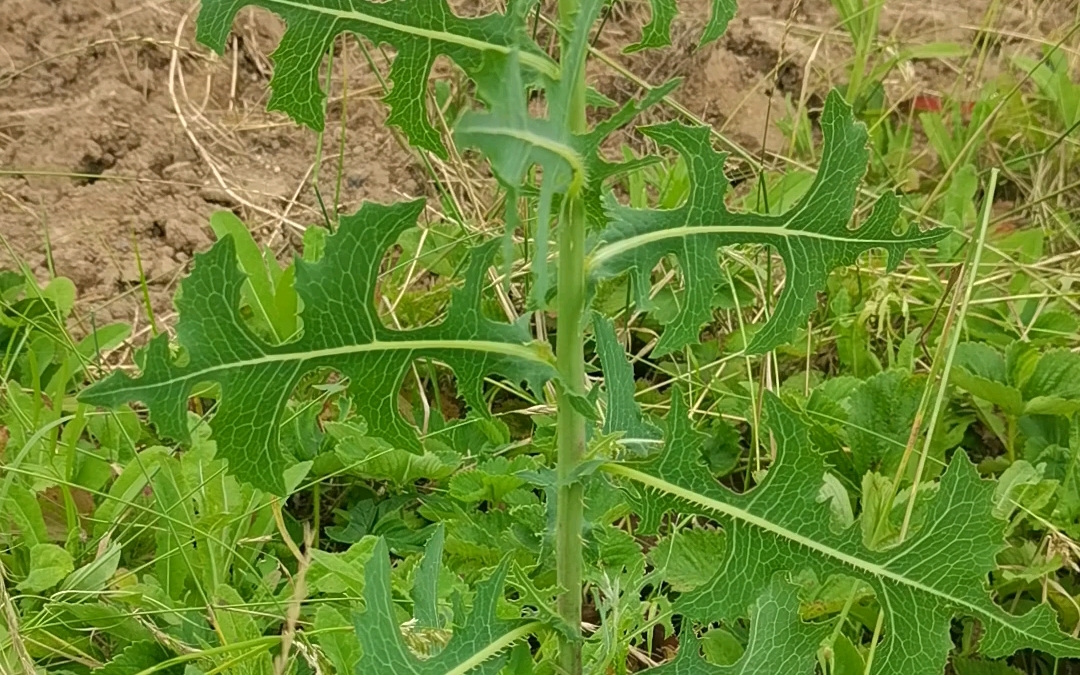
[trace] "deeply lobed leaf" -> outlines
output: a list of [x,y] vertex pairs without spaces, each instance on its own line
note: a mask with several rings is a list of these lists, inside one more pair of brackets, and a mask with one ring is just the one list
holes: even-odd
[[896,196],[888,193],[879,199],[867,221],[854,231],[848,227],[868,157],[866,127],[855,121],[850,108],[836,91],[829,95],[820,121],[824,134],[823,158],[816,179],[806,195],[786,213],[776,216],[730,212],[723,201],[728,184],[723,172],[726,154],[714,151],[710,142],[710,128],[668,123],[641,129],[647,136],[680,152],[686,161],[692,185],[685,205],[673,210],[636,209],[620,205],[612,195],[606,201],[611,224],[600,236],[589,257],[590,274],[594,281],[633,271],[640,306],[649,306],[650,272],[665,255],[676,255],[682,268],[685,290],[683,305],[652,352],[658,357],[696,341],[700,327],[710,320],[715,287],[723,280],[716,249],[740,242],[772,245],[785,262],[785,285],[769,320],[757,331],[747,348],[752,354],[767,351],[783,343],[815,305],[817,292],[823,289],[831,269],[853,263],[860,254],[873,249],[885,249],[890,269],[896,267],[906,249],[933,244],[949,232],[944,227],[922,232],[913,227],[904,233],[893,232],[900,212]]
[[801,621],[799,615],[799,601],[795,587],[778,577],[774,579],[756,601],[750,611],[751,625],[749,640],[742,657],[729,667],[709,663],[700,655],[698,642],[685,628],[682,634],[678,655],[674,661],[642,671],[654,675],[753,675],[769,673],[783,673],[789,675],[812,675],[815,671],[815,654],[831,628],[828,624],[809,624]]
[[[428,659],[420,659],[409,650],[402,637],[392,597],[389,554],[384,540],[380,539],[365,569],[365,611],[354,616],[355,631],[363,652],[357,669],[357,673],[410,673],[416,675],[443,675],[469,672],[481,675],[498,673],[503,661],[499,655],[517,640],[527,635],[530,627],[525,621],[500,619],[496,614],[496,607],[502,596],[508,565],[505,560],[488,579],[478,584],[470,613],[455,627],[453,636],[443,650]],[[430,602],[433,591],[429,588],[419,593]],[[432,543],[441,553],[442,536],[437,534],[437,541]],[[425,610],[415,618],[424,621],[430,610]],[[435,583],[429,579],[424,582],[429,585]],[[459,606],[454,613],[463,611]]]
[[[663,47],[671,44],[671,25],[678,13],[677,0],[650,0],[651,18],[648,24],[644,27],[640,41],[626,47],[623,51],[632,52]],[[712,0],[709,20],[705,27],[699,40],[699,47],[714,41],[723,35],[729,23],[735,15],[737,7],[737,0]]]
[[872,586],[884,614],[885,640],[877,648],[873,672],[877,675],[941,675],[951,646],[950,627],[954,615],[976,618],[982,626],[980,652],[993,659],[1031,647],[1059,657],[1080,657],[1080,642],[1059,631],[1053,611],[1045,604],[1021,616],[1009,614],[994,603],[986,592],[988,574],[994,569],[996,556],[1004,547],[1004,522],[992,516],[994,483],[981,479],[964,453],[957,453],[942,477],[936,495],[929,499],[922,527],[897,546],[880,552],[865,548],[857,525],[836,532],[828,507],[819,497],[826,466],[821,455],[811,446],[805,422],[770,394],[765,405],[776,448],[776,459],[762,482],[747,494],[736,494],[718,484],[700,462],[700,438],[691,430],[684,403],[675,395],[665,452],[640,468],[612,465],[608,470],[631,480],[629,491],[643,515],[642,527],[655,527],[659,515],[673,509],[704,514],[723,523],[730,545],[711,582],[679,598],[675,610],[693,621],[733,621],[766,592],[775,574],[813,570],[820,579],[839,574],[860,579]]
[[222,54],[235,15],[243,6],[260,6],[280,15],[288,27],[272,56],[275,66],[271,81],[272,95],[267,107],[284,112],[297,121],[321,132],[324,126],[324,105],[326,94],[319,81],[321,64],[338,34],[356,33],[376,44],[391,44],[397,51],[389,76],[392,87],[385,100],[392,110],[386,122],[402,129],[411,143],[445,157],[446,153],[439,134],[429,119],[425,100],[428,76],[438,56],[447,55],[481,85],[499,78],[503,60],[514,49],[528,50],[521,60],[528,66],[553,78],[557,76],[557,67],[527,39],[525,16],[533,0],[509,0],[505,14],[494,13],[467,19],[455,14],[444,0],[203,0],[197,23],[197,39]]
[[[506,217],[507,245],[518,223],[517,203],[529,169],[536,165],[542,169],[534,233],[532,306],[544,307],[549,286],[548,271],[548,251],[553,209],[559,200],[571,196],[582,196],[589,223],[599,229],[607,224],[602,203],[604,181],[617,173],[629,171],[635,163],[609,163],[601,156],[600,147],[613,132],[631,122],[638,113],[662,100],[680,83],[676,78],[649,90],[640,101],[629,101],[587,133],[574,134],[571,130],[573,83],[569,77],[550,82],[545,87],[547,110],[543,118],[530,115],[528,105],[529,88],[523,78],[517,51],[505,60],[502,77],[489,85],[488,110],[466,112],[455,130],[455,140],[461,145],[479,148],[490,161],[493,172],[508,193]],[[588,55],[590,31],[604,4],[603,0],[582,0],[572,33],[566,39],[566,49],[560,61],[563,73],[582,72]]]
[[[533,307],[544,307],[549,286],[548,271],[548,250],[553,207],[557,197],[577,196],[586,190],[590,180],[589,164],[596,161],[596,147],[589,143],[589,137],[574,134],[572,130],[574,79],[568,76],[546,86],[547,113],[543,118],[529,115],[528,102],[529,90],[523,81],[518,52],[513,52],[506,62],[503,77],[493,86],[487,111],[473,111],[465,114],[455,130],[455,140],[462,145],[481,149],[490,162],[493,172],[508,192],[506,227],[507,244],[517,225],[518,196],[529,169],[535,165],[541,168],[543,177],[538,200],[532,264],[534,281],[531,291]],[[582,72],[588,52],[590,30],[603,4],[603,0],[583,0],[560,62],[562,72],[568,74]],[[598,194],[601,176],[592,179],[594,196]]]
[[398,447],[420,451],[415,432],[398,411],[398,392],[409,365],[417,358],[435,359],[453,368],[463,397],[475,410],[486,411],[481,380],[492,373],[538,388],[555,373],[545,348],[531,345],[524,325],[499,323],[484,317],[480,305],[484,274],[492,259],[495,241],[474,249],[463,288],[455,292],[444,322],[412,330],[392,330],[382,325],[375,306],[380,258],[404,230],[413,227],[424,203],[420,200],[387,206],[367,203],[356,214],[341,218],[338,231],[327,239],[324,256],[317,262],[296,260],[296,290],[303,303],[303,333],[297,341],[275,346],[261,341],[245,325],[238,306],[245,277],[237,266],[232,238],[226,237],[196,259],[194,271],[183,283],[178,306],[177,341],[184,354],[174,358],[165,334],[153,339],[141,356],[141,375],[133,379],[120,371],[86,389],[79,398],[87,403],[113,407],[136,399],[148,405],[151,419],[163,436],[187,440],[187,400],[194,386],[211,381],[220,385],[220,396],[211,424],[220,457],[228,460],[230,472],[264,490],[284,494],[283,470],[290,464],[279,446],[278,433],[286,402],[304,373],[327,367],[347,376],[357,411],[367,422],[368,433]]

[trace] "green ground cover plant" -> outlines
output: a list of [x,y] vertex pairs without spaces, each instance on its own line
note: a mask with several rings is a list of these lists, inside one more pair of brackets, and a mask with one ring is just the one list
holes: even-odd
[[[489,170],[504,234],[468,239],[428,225],[425,199],[366,205],[308,229],[301,255],[285,265],[261,249],[234,214],[215,215],[216,245],[198,255],[176,298],[178,320],[139,351],[134,368],[104,369],[97,355],[128,337],[126,325],[102,326],[76,343],[65,328],[75,289],[60,277],[41,288],[27,271],[0,276],[3,400],[4,628],[0,661],[11,672],[194,673],[503,673],[810,674],[1067,673],[1080,662],[1080,554],[1080,356],[1071,351],[1080,325],[1067,283],[1047,279],[1044,261],[1075,249],[1040,230],[994,228],[997,191],[1022,184],[1032,162],[1053,162],[1067,177],[1077,117],[1068,65],[1051,45],[1040,59],[1015,59],[1015,76],[965,114],[925,111],[919,123],[942,166],[934,187],[900,193],[896,179],[911,174],[913,119],[877,106],[875,83],[905,59],[961,57],[951,44],[890,56],[874,53],[878,3],[837,3],[856,50],[849,84],[826,95],[814,119],[796,113],[786,122],[793,148],[813,161],[813,170],[757,170],[751,191],[733,188],[711,127],[678,120],[639,125],[679,84],[672,80],[620,105],[589,87],[586,65],[607,8],[602,0],[510,1],[503,10],[464,18],[442,0],[203,0],[197,39],[222,52],[237,13],[249,4],[281,15],[288,27],[275,52],[270,107],[321,134],[326,122],[325,60],[346,39],[392,48],[385,119],[418,151],[440,157],[466,152]],[[441,56],[462,74],[461,110],[448,121],[432,105],[428,79]],[[677,9],[673,0],[652,0],[652,19],[629,52],[667,46]],[[1055,135],[998,114],[1028,83]],[[719,39],[737,11],[734,0],[714,0],[699,43]],[[979,144],[1000,141],[1008,153],[984,172]],[[1067,230],[1072,216],[1048,197],[1049,221]],[[405,303],[400,317],[381,300],[392,292]],[[618,144],[645,138],[652,155]],[[535,37],[544,24],[555,38],[550,46]]]

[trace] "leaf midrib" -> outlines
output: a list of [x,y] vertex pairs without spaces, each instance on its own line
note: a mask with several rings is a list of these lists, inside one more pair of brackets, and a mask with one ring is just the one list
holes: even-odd
[[[699,226],[683,226],[644,233],[601,246],[592,253],[589,259],[589,265],[594,268],[598,267],[609,260],[636,248],[668,239],[689,237],[706,234],[757,234],[776,237],[816,239],[845,244],[855,244],[885,247],[898,244],[911,245],[920,243],[924,237],[903,240],[891,239],[865,239],[854,237],[846,237],[790,228],[787,223],[792,220],[786,220],[784,224],[775,226],[726,225],[722,224]],[[935,239],[926,238],[928,242]]]
[[[275,4],[326,15],[340,20],[353,20],[426,39],[458,45],[479,51],[492,51],[508,55],[512,51],[511,47],[486,42],[473,38],[444,31],[432,30],[386,20],[369,14],[352,10],[339,10],[317,6],[293,0],[263,0],[268,4]],[[519,57],[522,63],[554,79],[559,79],[560,70],[554,62],[529,52],[520,52]]]
[[498,654],[520,639],[536,632],[544,626],[540,621],[531,621],[505,633],[468,658],[446,673],[446,675],[464,675]]
[[253,367],[273,363],[310,361],[328,357],[343,356],[367,352],[382,351],[460,350],[493,353],[526,360],[545,365],[552,365],[538,351],[526,345],[490,341],[468,340],[417,340],[383,341],[375,340],[371,342],[318,350],[266,354],[259,358],[220,364],[161,381],[130,387],[131,392],[151,390],[184,381],[210,379],[209,374],[221,371]]
[[[983,608],[972,604],[966,600],[960,599],[863,559],[842,552],[787,529],[738,507],[710,498],[651,475],[620,464],[606,464],[601,468],[606,472],[625,477],[645,485],[739,520],[796,543],[877,577],[891,580],[901,585],[913,588],[940,598],[953,605],[965,608],[977,616],[992,620],[1009,630],[1021,633],[1037,644],[1044,642],[1043,637],[1022,630]],[[891,560],[897,559],[908,551],[903,551]]]

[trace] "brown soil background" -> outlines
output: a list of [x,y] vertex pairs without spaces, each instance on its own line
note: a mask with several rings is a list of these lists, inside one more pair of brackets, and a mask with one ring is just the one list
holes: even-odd
[[[172,293],[194,254],[213,242],[207,219],[216,209],[234,209],[263,241],[286,253],[303,225],[322,221],[311,186],[317,134],[265,109],[272,65],[268,57],[284,29],[276,17],[262,10],[241,10],[228,51],[220,58],[194,42],[194,13],[190,5],[172,0],[0,0],[0,231],[7,246],[0,248],[0,267],[13,267],[13,252],[43,280],[53,273],[72,278],[80,292],[76,318],[86,330],[91,316],[98,325],[117,319],[134,323],[137,335],[148,328],[140,297],[136,245],[158,317],[169,320]],[[677,99],[751,152],[787,147],[778,131],[765,125],[784,116],[784,95],[820,94],[843,77],[849,50],[828,0],[804,0],[793,9],[792,0],[744,0],[725,38],[697,52],[693,49],[708,13],[708,0],[683,1],[671,49],[626,56],[618,48],[636,40],[648,15],[647,0],[619,0],[598,45],[641,78],[654,85],[674,74],[686,78]],[[422,164],[380,125],[385,116],[375,75],[356,50],[347,56],[349,73],[342,210],[352,210],[363,200],[388,201],[432,193]],[[889,2],[881,26],[882,37],[892,42],[972,41],[991,0],[932,0],[921,2]],[[1049,39],[1074,21],[1075,2],[1024,0],[1009,4],[994,26],[1010,31],[1018,44],[1037,44],[1023,35]],[[963,74],[942,63],[924,63],[894,72],[887,85],[891,97],[945,91],[964,81]],[[341,110],[340,70],[336,69],[320,180],[324,195],[333,191]],[[600,63],[590,65],[596,87],[619,101],[637,94],[635,86]],[[475,0],[460,1],[458,7],[473,12]]]

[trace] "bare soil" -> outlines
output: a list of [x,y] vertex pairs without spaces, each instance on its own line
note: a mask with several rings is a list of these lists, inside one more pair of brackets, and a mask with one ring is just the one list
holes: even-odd
[[[231,49],[221,59],[193,41],[194,13],[182,2],[129,0],[0,0],[0,183],[0,229],[11,248],[43,278],[49,276],[49,253],[54,273],[72,278],[79,290],[82,319],[133,321],[145,329],[136,248],[159,316],[168,315],[177,278],[197,251],[204,250],[214,241],[207,219],[215,210],[234,209],[257,231],[257,238],[281,248],[294,240],[298,227],[323,220],[309,185],[318,136],[280,115],[264,113],[272,64],[267,57],[280,38],[284,27],[269,12],[243,11]],[[364,72],[351,85],[341,202],[348,208],[365,199],[387,201],[423,193],[412,158],[381,125],[385,112]],[[322,187],[334,191],[338,136],[336,125],[328,125]],[[11,266],[10,252],[2,251],[0,266]],[[340,115],[340,104],[332,105],[330,115]]]
[[[138,331],[147,327],[139,286],[138,259],[148,280],[155,313],[168,319],[175,282],[196,253],[214,240],[207,221],[214,210],[232,209],[246,219],[261,240],[282,251],[294,244],[300,227],[323,220],[310,184],[318,136],[281,116],[264,112],[272,63],[268,58],[284,27],[267,11],[242,10],[226,55],[218,57],[193,41],[193,7],[174,0],[0,0],[0,234],[0,267],[11,267],[13,253],[43,279],[54,273],[72,278],[80,292],[78,320],[134,322]],[[671,49],[625,56],[617,48],[635,40],[648,16],[646,0],[621,0],[605,28],[598,46],[653,86],[672,74],[686,79],[677,97],[687,108],[748,149],[782,151],[786,145],[774,122],[785,115],[785,97],[811,99],[842,79],[850,52],[828,0],[744,0],[728,34],[714,45],[694,50],[708,11],[708,0],[684,0]],[[431,193],[424,169],[381,124],[385,114],[376,77],[357,53],[350,56],[341,202],[347,211],[365,200],[387,201]],[[991,0],[889,2],[880,33],[895,43],[951,40],[971,44]],[[1073,2],[1011,2],[994,25],[1010,27],[1005,42],[1027,35],[1048,36],[1074,20]],[[887,84],[892,96],[946,89],[964,78],[939,63],[898,70]],[[320,183],[325,197],[334,190],[342,87],[332,91]],[[621,100],[638,93],[637,87],[596,62],[590,67],[602,92]]]

